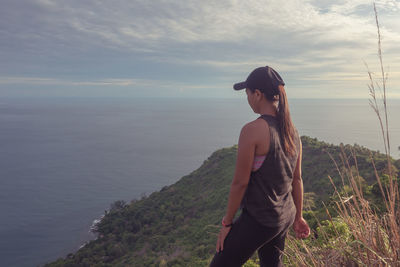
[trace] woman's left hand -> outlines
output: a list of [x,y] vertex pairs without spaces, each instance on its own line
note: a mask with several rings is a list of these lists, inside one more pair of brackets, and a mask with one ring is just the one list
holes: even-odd
[[216,247],[216,251],[218,252],[223,250],[224,242],[225,239],[231,229],[231,225],[230,227],[227,227],[223,226],[220,231],[220,233],[219,233]]

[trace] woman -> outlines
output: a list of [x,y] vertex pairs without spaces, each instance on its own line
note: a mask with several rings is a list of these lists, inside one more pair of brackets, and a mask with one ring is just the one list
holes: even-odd
[[[237,159],[234,177],[231,186],[226,214],[222,219],[222,227],[218,236],[215,254],[210,266],[225,266],[229,267],[242,266],[257,249],[261,266],[281,266],[286,235],[292,224],[297,238],[307,238],[310,233],[310,228],[302,216],[303,186],[301,175],[301,163],[302,147],[299,135],[291,120],[283,80],[277,72],[269,66],[257,68],[251,72],[245,81],[234,85],[235,90],[245,89],[248,102],[253,111],[261,116],[255,120],[246,124],[242,129],[239,138]],[[240,205],[242,209],[241,215],[233,222],[234,217]]]

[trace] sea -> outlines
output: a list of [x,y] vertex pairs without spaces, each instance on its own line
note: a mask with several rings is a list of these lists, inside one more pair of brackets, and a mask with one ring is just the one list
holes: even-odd
[[[17,267],[40,266],[77,251],[84,243],[97,238],[89,231],[93,223],[100,218],[114,201],[123,200],[128,203],[174,183],[200,166],[216,149],[236,145],[242,125],[259,117],[250,108],[245,97],[232,99],[183,98],[61,97],[0,97],[0,266]],[[289,99],[289,105],[292,118],[300,134],[315,137],[322,141],[335,144],[358,144],[374,150],[384,151],[382,135],[378,118],[366,99]],[[388,104],[391,153],[394,158],[400,159],[400,99],[389,99]],[[383,124],[386,117],[382,114]]]

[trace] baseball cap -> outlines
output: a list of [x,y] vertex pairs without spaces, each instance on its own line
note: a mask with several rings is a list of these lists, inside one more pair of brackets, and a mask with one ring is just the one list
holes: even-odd
[[258,89],[263,92],[268,94],[275,95],[279,94],[279,85],[285,85],[284,81],[278,73],[272,68],[268,66],[263,67],[259,67],[253,70],[249,75],[246,80],[246,81],[234,84],[233,88],[236,90],[239,90],[247,88],[252,89]]

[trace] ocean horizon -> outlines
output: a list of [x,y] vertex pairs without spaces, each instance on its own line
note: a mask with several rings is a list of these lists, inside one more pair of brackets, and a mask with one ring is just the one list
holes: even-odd
[[[0,172],[2,184],[0,195],[0,204],[3,211],[0,226],[0,255],[3,266],[37,266],[74,252],[87,241],[96,238],[89,231],[92,224],[117,200],[129,202],[174,183],[199,167],[215,150],[236,144],[242,125],[258,117],[249,107],[245,96],[239,99],[209,98],[142,98],[58,97],[0,98],[1,147]],[[357,144],[376,151],[385,152],[379,122],[367,99],[289,99],[291,115],[300,135],[306,135],[331,144]],[[400,113],[400,99],[388,99],[391,153],[394,158],[400,158],[400,119],[395,115]]]

